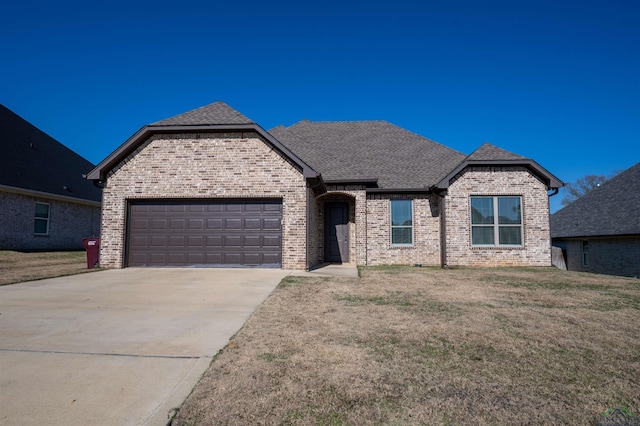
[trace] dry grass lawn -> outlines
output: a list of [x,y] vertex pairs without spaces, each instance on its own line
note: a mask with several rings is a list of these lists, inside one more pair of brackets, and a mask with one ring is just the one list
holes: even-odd
[[4,250],[0,250],[0,285],[3,285],[41,279],[82,273],[95,270],[87,270],[86,251],[35,252],[21,252]]
[[590,424],[596,415],[616,406],[640,415],[640,280],[562,271],[553,268],[511,269],[440,269],[401,267],[363,268],[362,279],[287,277],[217,357],[180,410],[172,425],[263,424],[303,425],[422,424]]

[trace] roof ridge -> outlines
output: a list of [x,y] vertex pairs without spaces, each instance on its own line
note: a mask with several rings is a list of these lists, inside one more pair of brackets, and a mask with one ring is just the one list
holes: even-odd
[[210,104],[205,105],[150,124],[155,126],[184,125],[201,125],[214,124],[218,125],[231,124],[258,124],[252,120],[222,101],[217,101]]
[[305,119],[303,119],[287,127],[288,128],[304,123],[315,124],[337,124],[346,123],[344,124],[351,123],[381,123],[394,124],[384,120],[333,120],[335,121],[329,120],[324,120],[316,121]]

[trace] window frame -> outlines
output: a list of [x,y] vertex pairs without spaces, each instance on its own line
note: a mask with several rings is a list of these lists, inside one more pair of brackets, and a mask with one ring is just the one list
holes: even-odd
[[[49,203],[39,202],[35,202],[34,215],[34,235],[39,236],[48,236],[50,231],[51,206]],[[38,205],[43,205],[47,207],[47,212],[45,217],[38,216]],[[37,223],[41,222],[44,221],[46,226],[46,229],[44,233],[40,232],[37,232]]]
[[[472,247],[480,247],[517,248],[524,247],[524,216],[523,199],[522,195],[491,195],[479,194],[470,196],[469,207],[470,216],[469,220],[470,224],[470,241]],[[517,198],[519,202],[519,223],[500,223],[499,206],[499,200],[507,198]],[[490,198],[492,201],[492,223],[474,223],[473,206],[473,198]],[[520,243],[516,244],[500,243],[500,228],[515,228],[519,229],[519,237]],[[482,244],[474,243],[474,228],[488,228],[492,230],[493,243],[484,243]]]
[[582,266],[589,266],[589,241],[587,240],[582,240],[581,243],[581,262]]
[[[413,247],[415,239],[414,236],[414,204],[413,199],[391,199],[389,205],[390,210],[389,211],[390,235],[390,243],[392,247]],[[410,202],[410,217],[411,225],[394,225],[393,216],[393,206],[394,202]],[[411,241],[408,243],[398,243],[394,242],[394,229],[410,229],[410,235]]]

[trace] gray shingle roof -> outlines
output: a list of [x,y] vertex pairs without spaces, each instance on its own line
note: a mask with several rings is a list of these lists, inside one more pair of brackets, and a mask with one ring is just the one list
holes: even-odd
[[289,127],[278,126],[269,132],[321,174],[325,181],[342,181],[377,178],[379,189],[410,189],[429,188],[463,160],[466,155],[385,121],[325,122],[312,122],[304,120]]
[[221,101],[214,103],[201,107],[192,110],[151,124],[156,126],[173,125],[238,125],[255,123],[250,119]]
[[4,106],[0,104],[0,184],[13,187],[93,201],[101,201],[101,190],[82,176],[94,168],[94,165],[14,113]]
[[467,160],[472,161],[483,161],[506,160],[521,160],[526,158],[519,155],[503,149],[493,145],[489,143],[484,143],[475,151],[467,157]]
[[640,162],[601,185],[552,215],[550,224],[552,238],[584,237],[620,235],[640,235]]

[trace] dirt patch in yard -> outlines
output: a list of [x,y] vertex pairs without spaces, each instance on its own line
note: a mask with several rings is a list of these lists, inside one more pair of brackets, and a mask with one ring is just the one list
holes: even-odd
[[23,252],[3,250],[0,253],[0,285],[2,285],[54,277],[77,274],[96,270],[97,269],[87,270],[86,251],[33,252]]
[[640,415],[640,280],[570,272],[550,268],[530,269],[442,269],[390,267],[363,269],[362,279],[287,277],[218,356],[179,411],[172,425],[249,424],[480,424],[589,424],[598,413],[620,406]]

